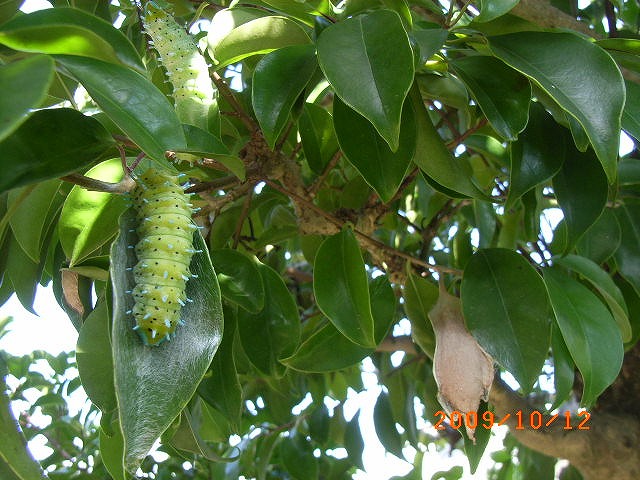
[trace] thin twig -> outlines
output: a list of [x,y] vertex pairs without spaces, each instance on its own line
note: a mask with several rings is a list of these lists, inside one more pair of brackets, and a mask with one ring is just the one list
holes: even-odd
[[338,163],[342,155],[342,151],[338,150],[333,156],[327,164],[321,174],[316,180],[309,188],[307,192],[313,199],[321,186],[324,182],[331,171]]
[[80,186],[88,190],[109,193],[128,193],[134,188],[135,183],[131,177],[125,176],[121,181],[116,183],[106,182],[95,179],[76,173],[74,173],[60,177],[60,179]]
[[244,222],[249,212],[250,206],[251,204],[253,188],[250,188],[244,200],[242,210],[239,217],[233,236],[233,249],[237,249]]
[[[461,270],[443,266],[431,264],[392,247],[366,234],[358,229],[354,225],[353,230],[354,234],[361,240],[365,247],[381,250],[391,256],[403,259],[408,261],[415,265],[426,269],[443,273],[451,273],[459,276],[463,274]],[[298,202],[302,204],[327,220],[339,229],[345,226],[345,222],[328,213],[305,198],[295,193],[288,190],[272,180],[265,180],[271,187],[290,197],[295,198]]]
[[220,93],[238,115],[243,124],[252,132],[258,128],[255,122],[244,110],[235,97],[230,88],[224,80],[217,72],[212,72],[211,77],[217,88]]

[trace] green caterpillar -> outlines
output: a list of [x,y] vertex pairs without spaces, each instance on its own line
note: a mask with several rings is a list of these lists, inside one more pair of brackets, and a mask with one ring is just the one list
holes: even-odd
[[159,54],[158,59],[165,68],[169,79],[173,87],[173,97],[178,117],[182,123],[191,124],[208,131],[208,124],[209,112],[212,106],[216,105],[216,91],[209,76],[208,67],[205,59],[201,54],[193,40],[183,27],[178,24],[173,17],[163,10],[153,2],[146,4],[143,22],[146,32],[151,39],[151,43]]
[[132,313],[136,323],[135,328],[145,345],[155,346],[171,338],[181,321],[180,316],[181,309],[189,300],[185,291],[187,281],[193,277],[189,268],[193,254],[197,252],[193,247],[193,233],[197,227],[191,220],[192,209],[188,197],[178,183],[176,177],[150,167],[139,177],[131,196],[136,214],[138,243],[134,246],[138,264],[128,269],[133,271],[135,287],[131,290],[135,303],[132,309],[127,313]]

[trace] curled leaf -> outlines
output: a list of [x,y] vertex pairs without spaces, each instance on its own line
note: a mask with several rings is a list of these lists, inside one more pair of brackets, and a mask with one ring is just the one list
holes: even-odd
[[[465,414],[478,411],[481,399],[487,401],[494,375],[493,366],[493,360],[480,346],[472,335],[466,329],[459,299],[449,294],[441,282],[438,300],[428,314],[434,329],[436,346],[433,361],[434,376],[438,387],[438,400],[448,414],[455,411]],[[475,442],[474,429],[466,428],[469,438]]]

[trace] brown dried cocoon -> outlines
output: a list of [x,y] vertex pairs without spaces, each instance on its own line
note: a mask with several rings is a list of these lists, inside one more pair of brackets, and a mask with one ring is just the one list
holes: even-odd
[[[480,346],[466,328],[462,313],[460,300],[447,292],[442,282],[440,282],[439,297],[429,314],[434,329],[436,346],[433,361],[433,370],[438,389],[438,400],[448,414],[456,410],[462,413],[477,412],[481,399],[487,401],[494,375],[493,360]],[[475,442],[474,429],[466,428],[469,438]]]

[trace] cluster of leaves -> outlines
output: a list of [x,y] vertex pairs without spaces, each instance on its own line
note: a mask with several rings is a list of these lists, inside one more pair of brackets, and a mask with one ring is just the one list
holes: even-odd
[[[50,283],[79,332],[77,361],[84,389],[102,413],[100,443],[103,464],[116,480],[136,471],[158,437],[174,458],[190,459],[204,475],[298,478],[343,478],[362,466],[362,439],[357,416],[346,422],[342,409],[349,390],[361,391],[361,360],[371,358],[382,389],[374,412],[376,431],[386,450],[401,458],[406,445],[418,451],[411,475],[420,479],[422,450],[436,440],[417,428],[419,414],[429,422],[439,408],[431,366],[435,338],[428,315],[439,294],[432,271],[460,296],[467,328],[503,370],[513,374],[525,395],[533,390],[545,362],[555,365],[555,408],[572,396],[576,368],[582,376],[581,404],[590,406],[619,373],[624,351],[640,338],[640,254],[637,150],[618,160],[619,131],[640,139],[639,42],[635,33],[616,27],[616,37],[595,41],[580,34],[550,30],[509,13],[518,1],[484,1],[457,7],[422,0],[328,1],[186,2],[167,3],[178,20],[208,19],[207,35],[201,38],[220,97],[204,128],[182,124],[170,102],[166,76],[140,30],[140,4],[114,6],[107,2],[54,2],[55,8],[26,15],[18,12],[19,1],[0,6],[0,164],[4,173],[0,179],[0,303],[13,294],[30,310],[37,285]],[[204,159],[200,164],[177,167],[190,177],[203,231],[192,267],[200,277],[188,283],[189,303],[176,340],[157,349],[144,348],[131,330],[130,306],[132,221],[123,195],[114,194],[125,174],[118,152],[171,168],[166,157],[181,151]],[[543,233],[545,211],[560,206],[564,217],[550,241]],[[617,18],[627,29],[639,14],[635,1],[618,1]],[[602,14],[593,5],[579,15],[592,21],[594,36],[602,35]],[[413,340],[393,334],[395,325],[409,318]],[[466,450],[474,467],[489,437]],[[521,474],[520,463],[503,462],[503,479]],[[411,353],[399,364],[390,357],[396,348]],[[233,74],[240,85],[233,91],[221,77]],[[291,410],[307,396],[312,401],[295,415]],[[232,433],[241,436],[238,446],[228,446]],[[347,458],[337,458],[333,450],[345,447]]]

